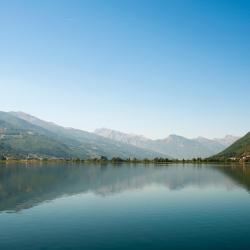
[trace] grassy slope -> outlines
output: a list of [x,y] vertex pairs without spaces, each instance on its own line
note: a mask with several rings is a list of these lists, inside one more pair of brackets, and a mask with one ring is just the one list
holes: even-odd
[[227,159],[233,157],[239,158],[243,156],[250,155],[250,132],[245,135],[245,136],[238,140],[226,149],[220,153],[210,158],[213,159]]
[[4,112],[0,112],[0,128],[5,128],[4,134],[7,135],[0,139],[0,155],[4,154],[20,156],[30,154],[35,154],[41,156],[68,158],[74,157],[85,158],[96,157],[94,156],[103,155],[109,157],[120,157],[125,158],[129,157],[146,158],[144,157],[152,158],[162,156],[158,153],[122,143],[115,142],[93,134],[84,131],[72,129],[68,129],[52,124],[44,122],[44,124],[33,124],[29,121],[24,120],[9,113]]
[[40,133],[36,132],[36,128],[32,128],[32,126],[27,129],[24,125],[23,127],[6,122],[7,121],[0,120],[0,128],[4,128],[4,132],[1,133],[5,136],[1,136],[0,143],[0,155],[25,156],[29,154],[35,154],[39,156],[58,157],[68,158],[71,157],[76,157],[77,155],[71,148],[57,140],[53,138],[47,137],[44,133]]
[[123,158],[134,157],[142,159],[143,158],[166,157],[165,154],[153,151],[154,150],[140,148],[135,146],[105,138],[96,134],[77,129],[63,127],[50,122],[47,122],[37,118],[21,112],[10,112],[14,116],[23,119],[52,133],[57,135],[60,140],[64,143],[68,145],[69,143],[65,141],[71,140],[73,147],[80,152],[84,150],[90,156],[103,155],[109,157],[121,157]]

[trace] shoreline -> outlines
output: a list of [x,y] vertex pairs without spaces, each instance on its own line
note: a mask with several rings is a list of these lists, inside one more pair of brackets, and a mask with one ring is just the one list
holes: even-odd
[[7,159],[5,160],[0,160],[0,164],[8,164],[23,163],[27,164],[28,163],[33,164],[60,163],[70,163],[79,164],[83,163],[96,164],[124,164],[122,163],[131,164],[145,164],[143,165],[152,164],[158,165],[165,164],[179,164],[177,163],[187,164],[235,164],[239,165],[250,164],[250,162],[248,161],[243,161],[221,160],[217,160],[219,161],[211,160],[206,160],[198,159],[200,160],[195,159],[191,160],[176,160],[154,159],[151,160],[147,159],[142,159],[144,160],[136,159],[109,159],[105,160],[99,159]]

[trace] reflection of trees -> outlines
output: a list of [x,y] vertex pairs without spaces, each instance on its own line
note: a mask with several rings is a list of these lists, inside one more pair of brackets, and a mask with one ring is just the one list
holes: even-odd
[[93,192],[100,195],[108,195],[132,189],[141,188],[148,185],[155,184],[163,185],[172,190],[180,189],[189,186],[193,186],[201,188],[211,185],[222,185],[227,187],[231,187],[235,185],[233,180],[235,180],[248,188],[250,187],[250,170],[248,169],[244,172],[236,168],[222,167],[217,168],[208,166],[180,165],[166,165],[153,167],[153,165],[98,165],[76,165],[72,166],[68,165],[55,165],[33,166],[28,167],[22,166],[18,166],[0,167],[0,211],[11,210],[15,211],[33,206],[41,202],[54,199],[63,195],[69,195],[87,192]]
[[233,180],[244,188],[250,191],[250,164],[246,164],[242,165],[240,164],[234,165],[235,164],[228,166],[224,166],[216,167],[216,169],[222,172]]

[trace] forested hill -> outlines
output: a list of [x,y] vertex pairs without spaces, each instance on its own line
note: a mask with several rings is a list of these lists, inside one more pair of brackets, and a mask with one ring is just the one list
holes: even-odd
[[247,133],[247,134],[235,142],[230,146],[226,149],[220,153],[210,158],[212,160],[245,160],[249,161],[250,159],[250,132]]
[[126,158],[133,157],[140,159],[144,158],[165,157],[165,155],[149,150],[139,148],[134,146],[104,138],[95,134],[80,130],[69,128],[65,128],[49,122],[43,121],[35,117],[23,113],[5,112],[0,112],[0,157],[3,158],[7,157],[14,158],[40,157],[43,158],[79,158],[84,159],[104,156],[109,158],[116,157]]

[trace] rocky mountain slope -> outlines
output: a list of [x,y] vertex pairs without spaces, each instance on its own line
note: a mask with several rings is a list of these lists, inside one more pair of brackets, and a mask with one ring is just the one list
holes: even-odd
[[237,137],[229,136],[224,137],[226,138],[216,139],[213,140],[200,137],[193,139],[189,139],[181,136],[175,135],[171,135],[164,139],[160,139],[154,140],[141,136],[132,134],[122,133],[122,132],[104,128],[95,130],[96,134],[110,139],[122,142],[139,147],[152,150],[166,155],[171,155],[173,158],[184,159],[182,158],[189,159],[200,157],[204,158],[218,153],[223,150],[236,140],[237,140]]

